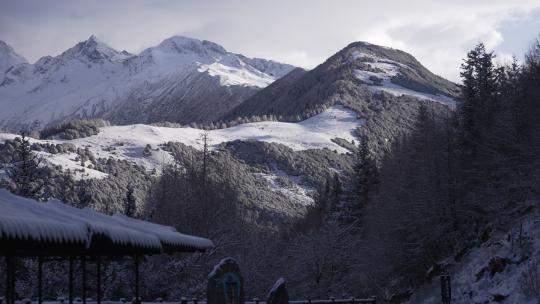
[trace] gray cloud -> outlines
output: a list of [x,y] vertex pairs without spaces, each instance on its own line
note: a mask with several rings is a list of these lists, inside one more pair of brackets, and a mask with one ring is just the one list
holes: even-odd
[[[184,35],[213,41],[223,45],[228,50],[251,56],[273,59],[305,67],[312,68],[337,51],[353,41],[362,40],[394,47],[410,52],[434,72],[457,81],[459,63],[465,52],[479,41],[485,41],[490,48],[505,46],[504,27],[519,24],[511,33],[520,31],[524,37],[534,38],[540,29],[531,25],[535,19],[530,16],[540,5],[540,0],[465,0],[443,1],[423,0],[395,1],[383,0],[375,1],[353,0],[329,1],[318,0],[274,1],[247,0],[243,1],[193,0],[178,1],[154,0],[96,0],[92,1],[72,0],[31,1],[27,0],[2,0],[0,15],[0,38],[11,44],[22,55],[33,61],[44,55],[55,55],[94,34],[113,47],[136,53],[173,35]],[[507,52],[508,47],[501,52]]]

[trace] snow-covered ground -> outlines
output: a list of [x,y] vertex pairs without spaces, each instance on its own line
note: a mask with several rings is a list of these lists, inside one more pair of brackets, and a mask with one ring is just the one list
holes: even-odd
[[[355,140],[355,130],[366,121],[358,118],[356,113],[342,106],[334,106],[318,115],[297,123],[266,121],[243,124],[229,128],[207,131],[211,150],[223,143],[236,140],[250,140],[284,144],[296,151],[311,149],[328,149],[335,150],[340,153],[345,153],[349,151],[333,142],[334,138],[341,138],[350,142]],[[81,149],[88,148],[96,158],[103,158],[128,159],[151,170],[158,168],[162,165],[172,162],[172,157],[166,152],[160,149],[160,145],[169,142],[179,142],[199,149],[203,148],[201,137],[205,131],[192,128],[171,128],[138,124],[123,126],[113,126],[101,128],[99,134],[89,137],[71,140],[38,140],[32,139],[32,142],[57,144],[70,143]],[[52,164],[61,165],[65,169],[82,169],[80,162],[75,160],[74,154],[51,154],[43,153],[43,157]],[[106,176],[95,170],[85,168],[86,176],[92,178],[101,178]],[[0,141],[14,138],[18,135],[4,133],[0,133]],[[143,151],[148,144],[151,148],[149,156],[144,156]]]
[[83,162],[79,161],[79,156],[75,153],[53,154],[43,151],[38,152],[38,157],[42,158],[50,165],[57,166],[61,166],[63,170],[69,170],[73,175],[76,180],[84,179],[89,178],[93,178],[97,179],[104,178],[109,175],[89,167],[90,163],[89,161]]
[[[523,291],[523,273],[533,270],[532,274],[540,297],[540,264],[536,264],[536,268],[530,266],[540,262],[540,213],[526,217],[509,232],[497,234],[481,246],[474,248],[458,263],[450,261],[451,264],[456,263],[451,272],[452,282],[452,303],[460,304],[479,303],[489,303],[536,304],[538,300],[525,297]],[[436,304],[441,303],[440,288],[440,282],[437,277],[432,284],[424,287],[415,293],[410,303]]]
[[269,186],[272,191],[278,192],[289,198],[293,202],[299,205],[306,206],[312,205],[314,202],[313,195],[316,191],[316,190],[302,183],[301,178],[297,176],[290,176],[285,172],[274,167],[272,174],[262,173],[254,173],[255,177],[263,179]]
[[[455,100],[450,97],[442,95],[437,95],[420,92],[403,87],[392,82],[391,78],[399,74],[399,69],[402,68],[409,69],[408,67],[398,62],[387,59],[380,58],[372,54],[356,51],[352,54],[353,59],[364,58],[368,58],[374,62],[364,62],[378,72],[357,69],[355,72],[356,77],[366,83],[370,90],[375,92],[379,91],[383,91],[396,96],[407,95],[421,99],[425,99],[442,103],[454,107],[455,105]],[[371,78],[376,78],[381,80],[381,83],[377,84]]]

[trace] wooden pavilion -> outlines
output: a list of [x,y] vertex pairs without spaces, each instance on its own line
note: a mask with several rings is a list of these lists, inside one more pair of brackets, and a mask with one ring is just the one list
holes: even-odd
[[42,304],[43,263],[51,259],[69,261],[68,279],[69,303],[74,303],[74,262],[79,260],[82,265],[82,302],[86,304],[87,282],[86,263],[93,262],[96,266],[96,291],[97,303],[101,304],[102,296],[101,267],[104,258],[119,259],[129,259],[133,262],[135,295],[135,301],[140,303],[140,286],[139,265],[141,256],[166,253],[203,251],[214,246],[211,240],[179,233],[175,228],[156,224],[116,214],[111,216],[100,213],[88,208],[80,209],[55,201],[40,203],[33,200],[16,196],[0,188],[0,256],[4,256],[6,261],[6,286],[5,295],[7,304],[14,304],[16,296],[15,286],[16,278],[15,259],[23,257],[33,257],[38,259],[38,303]]

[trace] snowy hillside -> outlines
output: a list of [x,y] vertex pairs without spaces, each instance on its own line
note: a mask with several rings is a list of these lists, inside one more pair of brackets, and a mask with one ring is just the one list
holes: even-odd
[[439,102],[455,108],[455,102],[454,98],[440,94],[432,94],[407,88],[392,82],[392,78],[402,75],[400,70],[405,69],[409,71],[414,72],[412,68],[399,62],[385,58],[380,57],[368,51],[364,52],[358,51],[354,51],[352,55],[352,60],[358,60],[364,63],[366,67],[365,69],[355,69],[355,76],[367,85],[370,90],[375,92],[382,91],[389,93],[396,96],[406,95],[421,99]]
[[47,56],[30,65],[4,42],[0,44],[0,117],[0,126],[15,129],[25,126],[39,127],[53,121],[79,117],[105,117],[115,122],[128,123],[161,121],[165,120],[185,123],[193,121],[208,121],[216,118],[229,108],[291,70],[291,66],[261,59],[251,59],[228,52],[222,47],[212,42],[176,36],[165,40],[157,46],[146,49],[137,55],[115,50],[91,35],[88,40],[79,43],[56,57]]
[[[447,262],[451,269],[452,283],[452,293],[453,303],[459,304],[476,303],[509,303],[532,304],[538,303],[537,299],[528,297],[524,294],[528,291],[538,292],[538,280],[540,276],[540,261],[538,257],[540,253],[540,216],[536,214],[524,218],[509,231],[504,233],[498,233],[482,245],[471,250],[458,262],[452,260]],[[440,303],[440,283],[437,277],[432,284],[424,287],[415,293],[409,303],[416,303],[431,304]]]
[[[230,128],[207,131],[210,147],[215,150],[222,143],[237,140],[247,141],[251,140],[283,144],[297,151],[311,149],[329,149],[344,153],[348,151],[331,140],[341,138],[351,142],[355,139],[355,129],[365,123],[363,119],[357,118],[357,114],[352,111],[341,106],[335,106],[318,115],[298,123],[291,123],[267,121],[243,124]],[[70,143],[82,149],[87,148],[93,153],[96,158],[106,158],[129,159],[151,170],[172,161],[171,156],[159,148],[160,145],[169,142],[179,142],[198,149],[202,148],[201,136],[205,131],[192,128],[170,128],[138,124],[136,125],[102,127],[99,134],[89,137],[71,140],[32,140],[33,142],[58,144],[63,143]],[[74,170],[83,169],[79,162],[73,154],[59,154],[51,155],[41,152],[51,164],[60,165],[64,168]],[[85,168],[85,172],[89,178],[102,178],[106,175],[96,170]],[[0,133],[0,140],[13,139],[18,135],[4,133]],[[151,148],[150,155],[142,155],[147,145]]]

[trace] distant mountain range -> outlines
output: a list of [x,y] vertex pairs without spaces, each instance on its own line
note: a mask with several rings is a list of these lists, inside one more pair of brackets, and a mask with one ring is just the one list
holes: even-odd
[[212,42],[177,36],[165,40],[157,46],[146,49],[137,55],[113,49],[92,35],[88,40],[79,43],[56,57],[47,56],[40,59],[35,64],[30,64],[7,44],[0,40],[0,126],[10,129],[25,127],[39,128],[50,123],[77,118],[100,117],[119,124],[167,121],[184,123],[213,121],[227,113],[248,97],[292,70],[293,66],[263,59],[251,58],[228,52],[221,46]]
[[163,122],[189,123],[232,122],[238,123],[268,118],[296,122],[313,116],[336,104],[341,104],[353,110],[367,121],[364,130],[382,146],[393,138],[411,127],[419,105],[426,102],[442,110],[454,108],[459,89],[457,85],[430,72],[411,55],[402,51],[365,42],[352,43],[310,71],[269,60],[248,57],[228,52],[221,46],[212,42],[177,36],[165,40],[157,46],[146,49],[137,55],[115,50],[93,36],[79,43],[56,57],[46,56],[31,65],[4,42],[0,42],[0,127],[12,131],[18,131],[22,128],[38,129],[52,123],[80,118],[102,118],[118,125]]

